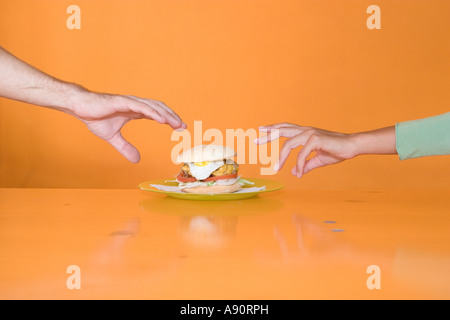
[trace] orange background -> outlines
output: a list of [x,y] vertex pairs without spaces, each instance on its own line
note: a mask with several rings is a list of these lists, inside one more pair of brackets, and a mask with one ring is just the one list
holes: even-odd
[[[0,45],[25,61],[58,78],[79,83],[91,90],[132,95],[161,100],[176,111],[192,130],[195,120],[203,120],[203,129],[247,129],[266,124],[285,121],[344,132],[363,131],[447,112],[450,99],[450,75],[449,1],[393,1],[195,0],[57,0],[2,0],[0,4]],[[146,120],[134,121],[124,126],[123,135],[138,148],[142,157],[140,164],[131,164],[105,142],[92,135],[82,123],[66,114],[0,98],[0,187],[134,188],[142,181],[170,177],[177,173],[178,167],[170,161],[170,152],[177,142],[170,140],[172,129]],[[292,189],[355,189],[378,190],[403,189],[450,189],[450,169],[448,156],[399,161],[397,156],[362,156],[347,162],[313,171],[299,181],[289,174],[296,158],[292,155],[285,168],[276,176],[266,177],[283,181]],[[73,3],[81,7],[81,30],[68,30],[66,8]],[[381,30],[368,30],[366,7],[376,3],[381,9]],[[241,175],[258,178],[260,165],[241,165]]]

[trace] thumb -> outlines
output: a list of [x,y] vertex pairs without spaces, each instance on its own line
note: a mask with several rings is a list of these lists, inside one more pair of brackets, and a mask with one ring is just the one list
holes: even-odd
[[325,166],[325,164],[323,164],[317,156],[314,156],[314,157],[306,161],[305,165],[303,169],[303,174],[304,174],[310,171],[319,167]]
[[139,152],[133,145],[123,138],[120,131],[119,131],[111,138],[107,140],[105,140],[109,143],[116,149],[127,159],[133,163],[138,163],[140,160],[140,154]]
[[[326,165],[322,163],[317,156],[314,156],[314,157],[306,161],[303,170],[302,175],[307,173],[312,170]],[[295,168],[292,168],[291,172],[293,175],[297,175],[297,167],[293,167]]]

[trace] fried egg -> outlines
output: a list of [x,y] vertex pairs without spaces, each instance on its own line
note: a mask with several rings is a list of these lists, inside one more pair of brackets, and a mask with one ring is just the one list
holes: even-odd
[[211,162],[207,161],[202,162],[188,163],[191,175],[197,179],[198,180],[203,180],[209,177],[211,174],[213,172],[219,168],[223,165],[224,165],[224,161],[222,160],[218,160],[220,161],[215,161]]

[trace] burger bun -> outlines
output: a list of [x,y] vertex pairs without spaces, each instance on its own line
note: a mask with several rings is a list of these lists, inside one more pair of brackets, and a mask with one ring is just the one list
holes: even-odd
[[227,193],[231,193],[236,191],[240,189],[241,185],[240,184],[236,182],[236,183],[229,185],[220,185],[206,186],[188,187],[183,189],[183,191],[187,193],[208,194]]
[[199,162],[210,161],[216,161],[226,159],[230,159],[236,156],[236,153],[234,149],[225,146],[219,145],[199,145],[185,151],[178,156],[176,161],[179,163]]

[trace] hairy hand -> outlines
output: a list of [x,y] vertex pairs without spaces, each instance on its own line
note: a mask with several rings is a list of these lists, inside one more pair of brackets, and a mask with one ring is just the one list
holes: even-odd
[[139,162],[140,156],[138,150],[121,135],[121,129],[128,121],[136,119],[147,119],[154,120],[161,124],[166,124],[175,129],[184,129],[186,126],[175,112],[162,102],[155,100],[141,98],[133,96],[117,95],[89,92],[84,92],[73,100],[71,109],[71,113],[87,125],[87,126],[92,133],[111,144],[115,148],[126,158],[133,163]]

